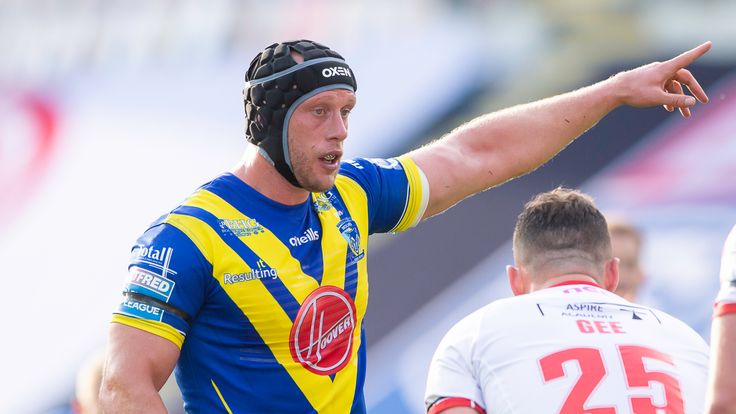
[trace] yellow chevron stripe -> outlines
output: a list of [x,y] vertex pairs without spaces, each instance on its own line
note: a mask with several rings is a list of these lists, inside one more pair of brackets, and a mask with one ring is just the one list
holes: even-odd
[[[302,273],[300,262],[291,256],[289,248],[282,243],[274,234],[264,227],[264,232],[240,238],[253,252],[267,263],[270,268],[279,270],[278,277],[300,304],[314,290],[319,286],[313,278]],[[250,219],[218,196],[205,190],[201,190],[184,203],[185,205],[202,208],[220,218],[249,220]]]
[[[244,283],[224,284],[223,274],[249,272],[250,268],[219,236],[216,231],[200,220],[186,215],[171,214],[166,221],[181,230],[191,238],[206,258],[211,258],[217,251],[217,260],[213,260],[213,274],[228,295],[238,304],[275,355],[315,409],[321,414],[344,413],[352,406],[358,369],[357,352],[360,346],[360,324],[355,328],[351,360],[347,366],[336,375],[334,382],[328,378],[310,372],[292,359],[289,347],[289,334],[292,324],[291,320],[259,279]],[[240,238],[258,255],[277,271],[281,280],[294,297],[301,303],[318,286],[313,278],[302,274],[299,262],[291,256],[288,248],[264,227],[264,232]],[[337,229],[338,216],[334,208],[320,215],[323,232],[322,251],[341,252],[324,257],[322,284],[344,287],[344,278],[347,243]],[[218,217],[230,219],[249,219],[217,196],[206,191],[201,191],[187,201],[185,205],[203,208]],[[365,260],[361,260],[359,267],[363,276],[359,278],[358,293],[364,297],[363,303],[356,303],[357,319],[362,322],[367,300],[367,286]],[[365,249],[367,238],[367,221],[363,220],[361,231],[361,248]],[[367,205],[362,192],[363,206]],[[206,240],[197,239],[197,234]]]
[[[349,382],[349,389],[355,389],[357,379],[358,361],[357,353],[361,345],[362,322],[367,308],[368,298],[367,256],[364,256],[357,264],[358,277],[355,297],[356,315],[358,323],[353,334],[353,346],[349,365],[335,376],[335,380],[345,380]],[[335,185],[343,199],[346,206],[355,206],[351,209],[348,207],[351,218],[356,222],[360,236],[360,250],[367,253],[368,227],[367,196],[364,189],[356,182],[344,176],[338,176]],[[352,394],[349,399],[352,401]]]
[[329,378],[316,375],[303,368],[299,363],[293,361],[289,347],[289,334],[293,322],[259,279],[242,283],[224,284],[223,274],[239,268],[238,272],[249,272],[250,268],[219,236],[210,226],[196,218],[172,213],[166,221],[179,229],[189,236],[191,232],[207,236],[207,247],[202,254],[216,250],[219,257],[213,264],[213,276],[219,281],[221,286],[248,318],[273,353],[278,363],[282,365],[305,395],[314,408],[321,407],[326,403],[324,390],[329,390],[333,385]]
[[[367,252],[368,234],[368,225],[367,196],[365,190],[356,182],[349,178],[344,176],[338,176],[335,184],[339,191],[349,210],[350,215],[356,223],[360,236],[360,247],[362,252]],[[367,308],[368,296],[367,256],[364,256],[358,263],[358,282],[355,301],[358,320],[361,322]],[[362,211],[356,211],[358,207]],[[351,209],[350,210],[350,206],[355,206]]]
[[[348,247],[347,242],[337,230],[337,224],[340,218],[333,206],[330,210],[318,213],[322,229],[321,243],[323,255],[323,273],[321,281],[322,286],[330,285],[344,289],[345,275],[345,265]],[[314,193],[312,198],[313,200],[318,196]]]
[[228,414],[232,414],[232,411],[222,395],[219,389],[215,383],[213,379],[211,379],[211,383],[220,400],[222,403]]

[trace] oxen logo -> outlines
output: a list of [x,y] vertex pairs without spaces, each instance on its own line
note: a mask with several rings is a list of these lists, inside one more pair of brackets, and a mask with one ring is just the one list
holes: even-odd
[[356,319],[355,305],[350,296],[343,290],[334,286],[323,286],[312,292],[303,302],[298,312],[290,333],[290,348],[293,360],[302,364],[307,370],[320,375],[331,375],[343,369],[350,360],[351,356]]
[[329,78],[335,76],[352,77],[349,69],[345,67],[336,66],[334,67],[325,68],[321,71],[322,77]]

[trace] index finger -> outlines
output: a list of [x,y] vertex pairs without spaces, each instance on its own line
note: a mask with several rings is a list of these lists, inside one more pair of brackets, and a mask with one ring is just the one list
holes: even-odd
[[708,41],[677,56],[665,62],[666,64],[674,67],[679,69],[685,67],[689,65],[699,58],[711,49],[712,45],[712,41]]

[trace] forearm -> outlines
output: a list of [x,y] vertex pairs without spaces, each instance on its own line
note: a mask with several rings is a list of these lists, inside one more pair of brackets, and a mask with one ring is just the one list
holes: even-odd
[[472,121],[456,136],[458,147],[466,150],[469,160],[477,164],[476,169],[480,170],[489,165],[496,166],[495,177],[489,181],[478,183],[484,189],[529,172],[545,163],[574,140],[592,127],[620,104],[621,100],[617,97],[614,77],[593,85],[570,92],[527,104],[518,105],[504,110],[486,115]]
[[128,414],[139,413],[166,414],[167,410],[158,392],[151,383],[150,387],[138,385],[125,384],[118,382],[105,381],[102,385],[100,392],[100,407],[105,414]]
[[736,341],[736,314],[727,314],[713,318],[711,333],[711,355],[708,390],[706,401],[707,414],[736,414],[736,395],[733,391],[736,387],[736,356],[733,345]]
[[[531,103],[519,105],[478,117],[459,127],[441,139],[412,153],[412,157],[428,176],[429,181],[433,183],[428,216],[441,212],[469,195],[485,190],[532,171],[548,161],[575,139],[592,127],[602,118],[620,104],[613,78],[575,91]],[[449,168],[437,168],[438,164],[447,165]]]

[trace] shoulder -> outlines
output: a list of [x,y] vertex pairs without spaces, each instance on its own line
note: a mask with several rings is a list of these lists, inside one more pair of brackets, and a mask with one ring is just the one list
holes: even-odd
[[515,297],[509,298],[499,299],[487,304],[464,316],[449,329],[446,335],[447,338],[453,338],[457,340],[461,338],[474,341],[480,333],[488,334],[496,330],[497,327],[505,322],[511,310],[521,305],[520,301]]
[[652,308],[652,311],[660,317],[665,328],[671,332],[673,336],[679,338],[683,343],[688,342],[702,348],[707,349],[708,345],[704,338],[694,329],[688,324],[676,317],[664,311]]

